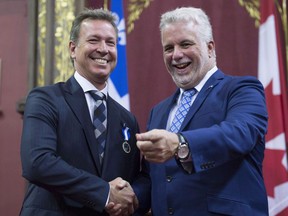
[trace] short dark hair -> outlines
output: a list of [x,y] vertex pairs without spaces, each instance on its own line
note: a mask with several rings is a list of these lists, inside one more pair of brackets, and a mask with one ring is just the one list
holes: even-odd
[[107,21],[114,27],[116,34],[117,37],[115,38],[118,38],[118,30],[117,26],[115,22],[116,19],[112,12],[101,8],[102,9],[86,9],[79,14],[75,19],[72,24],[71,30],[70,33],[70,40],[77,44],[79,37],[79,35],[81,24],[84,20],[102,20]]

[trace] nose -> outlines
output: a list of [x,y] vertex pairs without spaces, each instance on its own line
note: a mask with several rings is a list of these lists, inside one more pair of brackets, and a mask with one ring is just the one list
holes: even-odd
[[179,59],[183,57],[183,53],[181,48],[177,46],[175,46],[172,54],[172,58],[176,60]]
[[108,52],[108,50],[107,45],[105,41],[101,41],[98,45],[97,50],[97,52],[105,54],[109,53]]

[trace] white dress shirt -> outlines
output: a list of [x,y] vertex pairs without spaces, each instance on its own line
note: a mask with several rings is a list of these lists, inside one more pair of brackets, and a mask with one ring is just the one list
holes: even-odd
[[[93,117],[95,106],[95,101],[90,94],[89,91],[99,91],[94,85],[85,78],[82,76],[76,71],[75,70],[74,77],[79,84],[83,90],[85,94],[85,96],[89,110],[90,115],[91,119],[92,123],[93,121]],[[106,96],[106,100],[108,96],[108,87],[107,82],[105,88],[100,91],[101,92]],[[104,104],[106,107],[106,102],[104,99]]]

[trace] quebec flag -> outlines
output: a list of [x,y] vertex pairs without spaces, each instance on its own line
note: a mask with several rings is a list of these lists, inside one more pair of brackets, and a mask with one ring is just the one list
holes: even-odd
[[111,9],[116,18],[116,22],[118,29],[118,42],[117,46],[118,52],[118,58],[117,65],[111,75],[108,81],[108,89],[109,95],[124,107],[128,110],[130,110],[130,105],[128,87],[127,67],[126,60],[126,40],[125,23],[122,0],[111,0]]

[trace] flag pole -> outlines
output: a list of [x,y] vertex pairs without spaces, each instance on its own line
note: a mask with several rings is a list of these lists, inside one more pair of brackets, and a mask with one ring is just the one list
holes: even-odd
[[285,50],[286,54],[286,86],[288,86],[288,53],[288,32],[287,27],[288,29],[287,18],[287,2],[286,0],[282,0],[282,5],[281,7],[278,1],[279,0],[275,0],[276,5],[281,17],[283,31],[284,31]]
[[284,0],[282,2],[282,10],[283,8],[282,17],[282,22],[284,33],[285,39],[286,55],[286,86],[288,86],[288,32],[287,15],[287,2],[288,1]]
[[103,7],[106,11],[108,8],[108,0],[104,0]]

